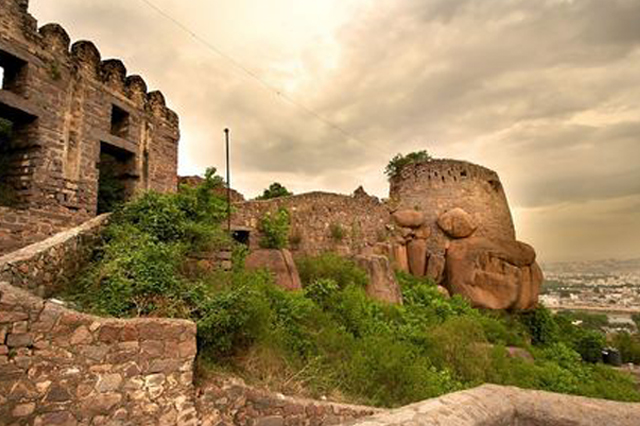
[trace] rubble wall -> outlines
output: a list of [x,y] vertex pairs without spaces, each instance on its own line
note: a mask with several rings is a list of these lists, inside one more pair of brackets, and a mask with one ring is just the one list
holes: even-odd
[[5,283],[0,283],[0,414],[1,424],[53,425],[127,424],[146,425],[154,424],[197,425],[197,415],[194,403],[193,366],[196,353],[196,325],[190,321],[158,319],[133,319],[129,320],[107,319],[78,313]]
[[102,231],[108,220],[109,215],[105,214],[88,221],[80,226],[60,233],[43,241],[28,246],[4,256],[0,257],[0,281],[5,281],[17,287],[30,290],[34,293],[44,297],[53,294],[59,286],[75,276],[89,261],[96,245],[100,240]]
[[[268,212],[274,212],[283,207],[287,209],[291,216],[290,248],[294,254],[315,254],[333,250],[357,253],[380,242],[385,241],[387,237],[385,225],[389,223],[389,213],[385,204],[376,198],[358,190],[354,195],[345,195],[321,192],[314,192],[267,200],[257,200],[234,204],[235,211],[232,216],[232,225],[236,228],[243,228],[250,231],[250,245],[252,249],[258,248],[261,235],[259,229],[260,219]],[[340,229],[342,236],[338,238],[336,229]]]

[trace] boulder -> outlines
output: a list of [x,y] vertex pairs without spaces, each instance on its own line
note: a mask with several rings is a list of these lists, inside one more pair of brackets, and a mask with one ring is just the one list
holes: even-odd
[[440,228],[449,236],[453,238],[466,238],[471,236],[477,228],[477,224],[470,214],[469,214],[464,210],[460,208],[455,208],[448,211],[439,216],[437,222]]
[[407,210],[399,210],[393,213],[392,217],[397,224],[401,227],[418,228],[424,223],[425,219],[424,213],[416,210],[405,209]]
[[410,272],[408,260],[407,247],[404,245],[395,243],[392,247],[392,254],[393,264],[394,268],[406,272]]
[[302,288],[298,272],[292,256],[288,249],[260,249],[252,252],[247,256],[245,263],[245,267],[249,270],[266,269],[274,274],[276,284],[282,288],[288,290],[298,290]]
[[415,231],[415,234],[416,238],[423,239],[428,239],[431,235],[431,229],[428,225],[423,225]]
[[359,255],[354,258],[357,265],[364,269],[367,273],[369,277],[369,283],[366,289],[367,295],[373,299],[389,303],[402,304],[402,298],[401,292],[392,270],[390,263],[387,257],[380,255]]
[[426,240],[420,239],[414,239],[409,242],[407,246],[408,259],[409,267],[411,274],[418,277],[421,277],[425,275],[426,268],[427,252],[427,244]]
[[471,302],[474,306],[489,309],[530,309],[537,305],[539,292],[542,281],[542,273],[535,260],[535,253],[531,247],[521,242],[508,240],[489,240],[485,238],[474,237],[462,240],[453,241],[447,251],[446,258],[446,272],[449,290],[453,294],[460,294]]
[[445,259],[443,255],[431,254],[428,259],[426,271],[426,276],[434,280],[434,282],[438,284],[442,281],[445,267]]

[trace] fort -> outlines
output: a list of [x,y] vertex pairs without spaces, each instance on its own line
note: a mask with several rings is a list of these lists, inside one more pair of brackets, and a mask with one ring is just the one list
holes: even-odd
[[[79,313],[66,303],[50,298],[61,284],[78,274],[89,260],[109,219],[110,203],[121,202],[149,189],[167,193],[177,189],[178,116],[167,107],[162,92],[149,91],[142,77],[129,74],[118,59],[103,60],[96,46],[86,40],[72,43],[64,29],[54,23],[39,27],[28,11],[28,0],[0,0],[0,68],[3,76],[0,91],[0,166],[0,425],[210,425],[233,424],[257,426],[331,425],[357,422],[363,425],[430,424],[453,425],[638,425],[640,404],[619,403],[490,385],[443,396],[391,411],[376,408],[288,397],[222,378],[202,386],[193,380],[198,346],[194,321],[158,318],[114,319]],[[390,268],[432,278],[446,294],[460,294],[476,305],[493,309],[523,309],[535,306],[542,277],[532,247],[517,241],[508,203],[497,173],[483,167],[456,160],[434,160],[408,166],[390,180],[390,198],[382,201],[359,188],[351,195],[315,192],[270,200],[248,201],[234,192],[233,231],[254,252],[260,251],[261,217],[282,207],[290,211],[292,226],[289,242],[294,257],[333,251],[364,264],[378,286],[370,295],[395,303],[402,303]],[[184,178],[185,184],[199,179]]]
[[5,253],[82,222],[97,215],[101,190],[111,192],[104,197],[128,198],[137,191],[151,189],[170,191],[177,187],[177,151],[179,135],[178,115],[166,107],[162,92],[149,92],[143,77],[128,74],[124,64],[116,59],[103,60],[95,45],[87,41],[79,41],[70,46],[70,38],[62,27],[53,23],[37,28],[36,20],[27,13],[28,1],[0,0],[0,67],[3,76],[0,94],[0,118],[10,130],[0,136],[0,252]]

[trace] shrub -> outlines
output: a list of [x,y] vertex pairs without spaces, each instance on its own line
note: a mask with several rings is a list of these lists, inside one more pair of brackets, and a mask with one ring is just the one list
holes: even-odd
[[594,363],[602,361],[602,354],[604,347],[605,349],[606,341],[605,336],[601,333],[591,330],[584,330],[576,340],[573,347],[581,356],[584,361]]
[[342,289],[351,284],[361,287],[365,287],[368,283],[368,277],[365,271],[356,265],[355,263],[336,254],[328,252],[315,257],[304,257],[296,260],[296,263],[302,284],[306,286],[320,279],[331,279]]
[[399,153],[390,160],[386,167],[384,171],[388,178],[392,178],[396,176],[401,172],[403,168],[410,164],[426,162],[432,160],[432,158],[425,149],[420,151],[412,152],[406,155],[403,155]]
[[341,224],[337,223],[332,223],[330,226],[330,235],[332,239],[336,242],[340,242],[344,239],[345,235],[345,231]]
[[612,341],[612,345],[619,350],[623,363],[629,363],[640,364],[640,335],[636,333],[633,335],[627,332],[622,332],[614,334]]
[[520,320],[527,328],[531,337],[532,343],[538,345],[548,345],[558,340],[558,327],[550,311],[542,306],[537,308],[520,314]]
[[274,213],[268,212],[261,218],[260,225],[260,230],[263,235],[260,243],[261,247],[271,249],[281,249],[287,247],[290,224],[290,216],[288,210],[284,208],[280,208]]
[[287,190],[287,188],[277,182],[273,182],[268,188],[264,190],[263,194],[255,198],[258,200],[265,200],[277,198],[287,196],[293,195],[293,193]]

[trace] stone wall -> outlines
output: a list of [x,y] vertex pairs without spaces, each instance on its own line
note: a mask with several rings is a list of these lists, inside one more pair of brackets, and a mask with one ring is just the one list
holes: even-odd
[[144,319],[121,320],[100,318],[71,311],[51,301],[46,301],[5,283],[0,283],[0,424],[14,425],[99,425],[114,424],[157,425],[197,425],[197,413],[194,403],[193,364],[196,352],[196,326],[191,322],[182,320]]
[[399,175],[390,180],[390,199],[394,209],[416,209],[422,211],[426,218],[425,222],[431,226],[431,237],[428,244],[428,252],[442,256],[446,249],[446,237],[437,224],[437,220],[443,213],[454,208],[461,208],[471,215],[479,226],[475,236],[491,239],[515,240],[514,226],[505,193],[497,173],[484,167],[463,161],[447,160],[434,160],[424,163],[407,165]]
[[333,403],[307,399],[286,397],[281,394],[260,390],[246,385],[238,379],[220,379],[208,384],[198,392],[197,404],[203,426],[229,425],[274,426],[313,426],[343,424],[359,418],[365,417],[384,411],[370,407]]
[[57,286],[76,275],[88,262],[95,246],[99,242],[101,233],[110,215],[106,214],[97,217],[76,228],[65,231],[45,240],[23,248],[4,256],[0,257],[0,281],[5,281],[15,286],[30,290],[42,296],[48,296],[55,292]]
[[[290,248],[294,254],[317,254],[324,251],[334,250],[351,253],[358,253],[380,241],[386,240],[386,226],[389,222],[389,213],[386,205],[374,197],[368,195],[360,188],[352,196],[321,192],[314,192],[267,200],[257,200],[235,204],[235,212],[232,217],[232,226],[237,229],[245,229],[250,231],[250,246],[253,250],[258,247],[260,238],[259,225],[260,218],[267,212],[274,212],[281,207],[287,208],[291,215]],[[336,239],[331,227],[339,227],[342,231],[343,239]]]
[[[145,81],[140,76],[128,75],[124,64],[116,59],[102,60],[99,50],[89,41],[79,41],[70,46],[70,38],[62,27],[56,24],[48,24],[38,28],[36,20],[28,13],[28,0],[0,0],[0,65],[5,73],[0,92],[0,118],[8,120],[14,125],[10,137],[0,137],[0,204],[4,206],[0,214],[0,254],[35,241],[40,237],[83,222],[96,214],[100,168],[111,161],[119,166],[113,169],[127,196],[139,190],[152,189],[163,191],[175,190],[177,182],[177,144],[179,137],[178,115],[166,107],[164,96],[158,91],[148,93]],[[15,220],[3,218],[12,213],[19,217]]]
[[353,424],[367,426],[408,425],[473,426],[561,426],[567,425],[576,426],[637,426],[640,421],[640,404],[615,402],[539,391],[532,391],[494,385],[484,385],[474,389],[449,394],[369,417]]

